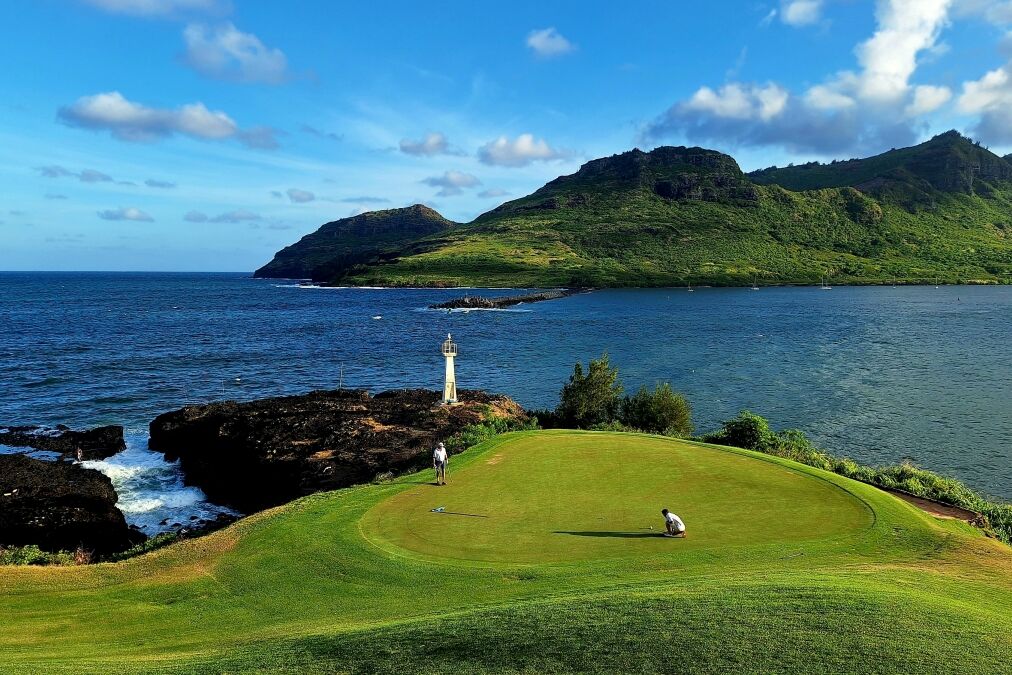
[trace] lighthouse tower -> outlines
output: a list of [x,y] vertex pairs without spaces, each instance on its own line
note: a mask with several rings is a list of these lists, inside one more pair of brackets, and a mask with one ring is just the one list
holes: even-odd
[[446,360],[444,389],[442,403],[446,405],[455,404],[457,400],[454,359],[457,354],[457,345],[453,342],[450,333],[442,344],[442,353]]

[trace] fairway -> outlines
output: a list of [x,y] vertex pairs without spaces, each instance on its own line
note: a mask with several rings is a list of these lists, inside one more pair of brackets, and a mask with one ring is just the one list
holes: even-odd
[[[869,528],[874,514],[864,502],[834,483],[769,462],[659,437],[548,432],[521,439],[452,475],[447,487],[423,483],[389,498],[366,513],[361,530],[370,540],[433,556],[496,562],[530,563],[647,555],[678,557],[679,551],[825,538]],[[660,510],[666,506],[684,519],[690,534],[685,540],[665,538]]]
[[[431,469],[383,483],[318,494],[244,519],[221,531],[120,563],[66,568],[0,567],[0,672],[305,672],[836,672],[1003,673],[1012,657],[1012,562],[1009,548],[960,522],[938,520],[871,486],[813,468],[751,452],[638,434],[549,431],[505,434],[452,457],[448,487],[433,486]],[[660,538],[662,505],[686,520],[688,539]],[[677,652],[657,647],[686,635]]]

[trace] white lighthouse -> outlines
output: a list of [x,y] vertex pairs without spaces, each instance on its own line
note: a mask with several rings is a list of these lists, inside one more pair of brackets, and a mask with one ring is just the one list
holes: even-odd
[[446,360],[444,390],[442,403],[446,405],[457,403],[457,395],[455,377],[455,370],[454,359],[457,354],[457,345],[453,342],[450,333],[442,344],[442,353]]

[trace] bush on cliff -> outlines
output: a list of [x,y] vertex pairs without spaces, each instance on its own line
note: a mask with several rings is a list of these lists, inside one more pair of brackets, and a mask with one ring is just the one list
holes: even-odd
[[673,391],[669,384],[663,383],[656,386],[652,393],[644,386],[634,395],[623,400],[620,413],[620,422],[627,427],[646,432],[678,437],[685,437],[692,434],[691,407],[684,396]]
[[559,405],[556,410],[558,421],[567,428],[586,429],[613,421],[617,418],[621,402],[622,386],[618,379],[618,369],[611,366],[606,353],[599,359],[590,361],[585,375],[581,363],[577,363],[569,380],[562,388]]

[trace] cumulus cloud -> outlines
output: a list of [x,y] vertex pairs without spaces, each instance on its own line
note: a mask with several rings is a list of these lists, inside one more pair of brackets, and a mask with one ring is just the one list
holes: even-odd
[[491,188],[482,191],[478,193],[478,197],[483,198],[493,198],[505,196],[509,195],[508,191],[498,188]]
[[152,141],[176,135],[181,135],[200,140],[220,140],[235,139],[249,147],[264,148],[274,148],[278,146],[273,130],[262,127],[243,130],[225,112],[209,110],[202,102],[187,104],[175,109],[153,108],[130,101],[117,91],[81,97],[73,104],[59,108],[58,117],[67,125],[94,130],[107,131],[120,140],[136,142]]
[[428,134],[423,138],[418,140],[406,139],[401,139],[399,146],[402,153],[417,156],[460,155],[464,154],[461,151],[451,147],[446,136],[438,132],[433,132]]
[[988,143],[1008,145],[1012,143],[1012,117],[1009,113],[1012,108],[1012,60],[1004,66],[988,72],[979,79],[965,82],[957,103],[958,110],[963,113],[979,115],[978,121],[972,129],[973,133]]
[[934,111],[947,103],[952,97],[952,91],[947,87],[943,86],[923,85],[919,85],[914,88],[914,92],[913,99],[906,109],[907,115],[916,116],[926,114]]
[[183,35],[186,46],[185,62],[198,72],[211,78],[250,83],[280,84],[287,78],[287,59],[281,50],[266,47],[254,34],[241,32],[230,22],[214,28],[200,24],[190,24],[184,30]]
[[878,101],[892,102],[904,96],[908,91],[910,78],[916,70],[918,54],[935,46],[940,32],[946,23],[952,0],[919,0],[912,2],[905,0],[879,0],[876,11],[877,29],[872,37],[857,48],[858,59],[863,69],[858,78],[858,91],[863,98]]
[[167,181],[152,179],[148,179],[143,182],[149,187],[164,189],[169,189],[177,187],[176,183]]
[[526,39],[526,44],[537,56],[548,58],[562,55],[574,51],[576,47],[569,40],[562,35],[553,27],[530,31]]
[[453,170],[444,172],[442,176],[435,176],[424,179],[421,182],[430,186],[441,188],[437,195],[442,197],[458,195],[462,193],[464,189],[471,188],[480,185],[481,181],[476,177],[470,174]]
[[778,146],[791,152],[827,154],[850,152],[876,152],[890,147],[915,143],[919,135],[918,118],[945,105],[953,93],[944,86],[910,84],[921,53],[935,48],[952,0],[879,0],[876,11],[877,25],[875,33],[854,49],[861,69],[841,72],[799,94],[790,91],[776,83],[729,83],[717,89],[702,87],[689,98],[677,103],[646,126],[643,136],[648,143],[674,136],[701,143],[718,143],[725,146]]
[[131,207],[119,207],[121,208],[104,210],[97,212],[98,217],[105,220],[116,221],[152,222],[154,219],[147,213],[137,208]]
[[193,13],[208,13],[217,14],[227,12],[231,4],[226,0],[84,0],[86,3],[109,12],[145,17],[165,17]]
[[293,203],[306,203],[314,201],[316,198],[315,194],[311,192],[295,188],[291,188],[287,190],[288,199]]
[[784,23],[793,26],[799,27],[814,24],[820,20],[823,3],[823,0],[782,0],[779,15]]
[[198,211],[190,211],[183,216],[184,220],[188,222],[201,223],[206,222],[210,219],[205,213]]
[[526,166],[536,161],[545,161],[561,159],[568,157],[570,153],[552,148],[544,139],[536,139],[532,134],[527,133],[519,135],[516,139],[511,140],[506,136],[501,136],[478,149],[478,157],[481,162],[490,165],[510,167],[521,167]]

